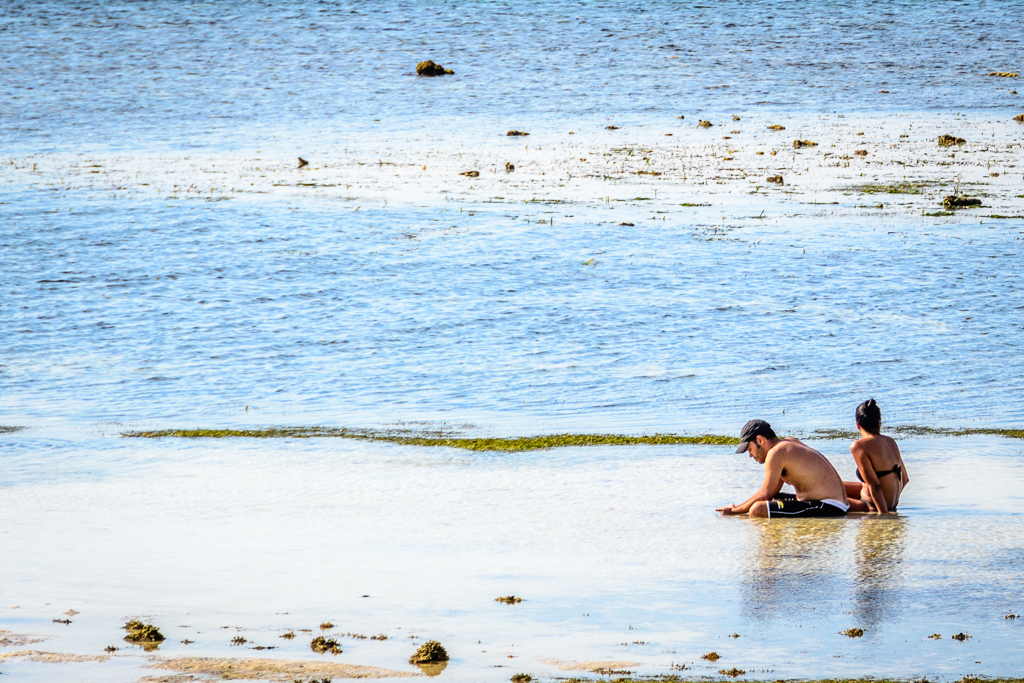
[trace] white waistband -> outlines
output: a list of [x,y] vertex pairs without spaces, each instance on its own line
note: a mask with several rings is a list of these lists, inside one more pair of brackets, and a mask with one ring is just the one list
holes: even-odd
[[822,499],[820,502],[827,503],[843,510],[844,512],[849,510],[850,505],[834,499]]

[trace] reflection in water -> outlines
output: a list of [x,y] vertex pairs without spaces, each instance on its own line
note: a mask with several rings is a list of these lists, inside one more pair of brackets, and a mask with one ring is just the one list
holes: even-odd
[[892,614],[902,598],[902,563],[906,542],[907,520],[898,516],[883,517],[867,516],[858,521],[855,539],[855,558],[854,601],[856,614],[863,625],[877,625],[883,618],[883,610]]
[[754,619],[766,619],[820,606],[824,602],[837,601],[844,595],[847,582],[844,571],[842,541],[847,524],[844,519],[808,519],[804,520],[764,521],[751,523],[757,538],[752,539],[750,556],[742,582],[745,615]]

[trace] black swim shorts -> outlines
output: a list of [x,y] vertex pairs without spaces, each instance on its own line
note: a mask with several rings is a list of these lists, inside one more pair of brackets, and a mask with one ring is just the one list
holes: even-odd
[[802,517],[806,518],[821,517],[835,517],[844,516],[849,508],[849,506],[837,500],[828,499],[824,500],[797,500],[793,494],[780,494],[774,499],[768,502],[768,518],[779,518]]

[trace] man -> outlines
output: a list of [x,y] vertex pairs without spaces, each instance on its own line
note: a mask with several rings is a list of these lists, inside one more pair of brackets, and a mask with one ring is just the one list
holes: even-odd
[[[836,470],[822,454],[793,438],[779,439],[767,421],[754,419],[748,422],[742,429],[737,453],[747,452],[757,462],[765,465],[765,478],[760,490],[744,503],[715,509],[725,515],[748,514],[750,518],[829,517],[843,516],[849,508],[844,484]],[[779,494],[784,483],[792,484],[797,494]]]

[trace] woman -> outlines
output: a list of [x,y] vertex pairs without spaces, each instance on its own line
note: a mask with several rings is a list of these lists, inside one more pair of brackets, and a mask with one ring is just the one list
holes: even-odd
[[850,512],[876,512],[883,514],[896,511],[902,491],[910,481],[898,447],[894,439],[880,434],[881,415],[875,399],[869,399],[856,408],[856,423],[862,437],[851,444],[850,449],[857,467],[857,477],[861,482],[844,482],[850,505]]

